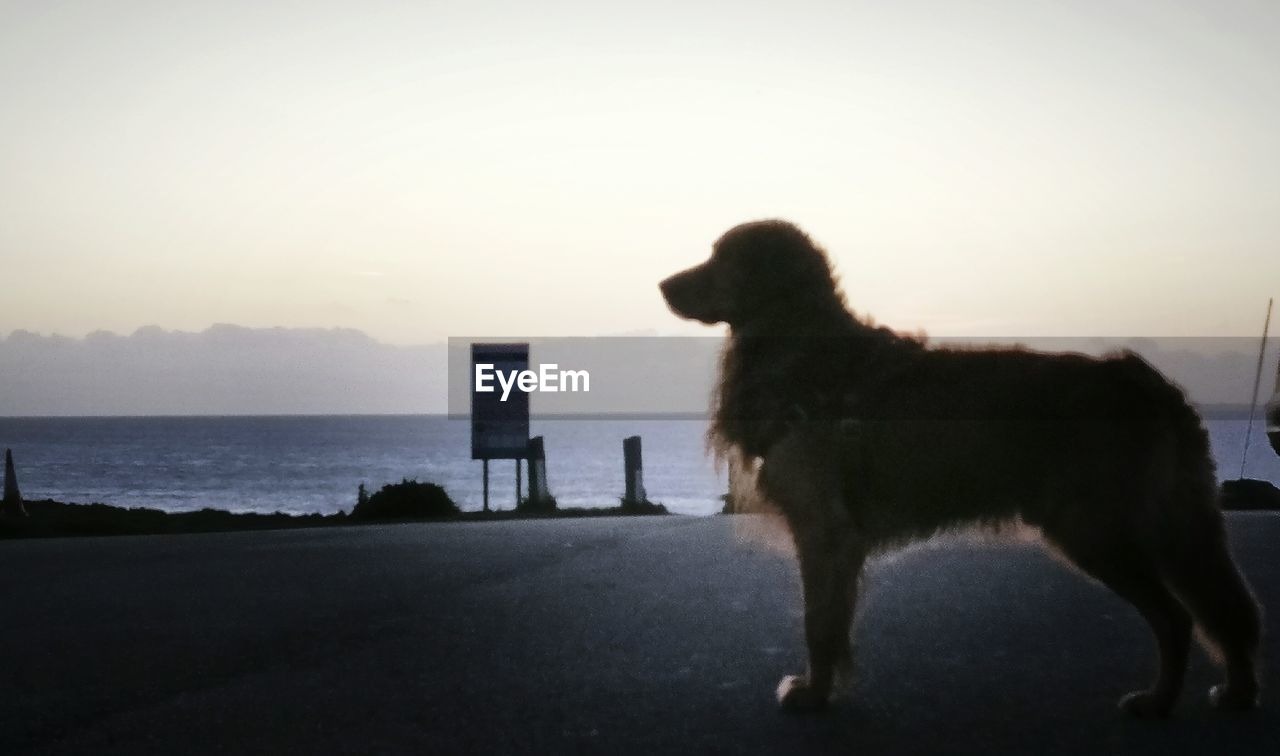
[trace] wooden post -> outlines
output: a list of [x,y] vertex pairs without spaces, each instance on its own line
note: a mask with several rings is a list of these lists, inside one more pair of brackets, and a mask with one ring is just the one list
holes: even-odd
[[643,481],[643,472],[641,442],[641,436],[632,436],[623,439],[625,490],[623,500],[624,506],[632,506],[644,503],[647,499]]
[[528,485],[529,489],[528,506],[537,509],[554,509],[554,501],[551,497],[547,483],[545,456],[543,437],[539,436],[529,440],[528,449],[529,479]]
[[483,471],[483,508],[485,512],[490,511],[489,500],[489,458],[484,458],[482,463]]
[[1248,452],[1250,443],[1260,384],[1270,320],[1272,312],[1273,300],[1269,298],[1266,317],[1260,345],[1249,417],[1244,439],[1244,449],[1240,469],[1240,479],[1244,478]]
[[11,449],[6,449],[2,503],[0,503],[0,515],[27,516],[19,489]]
[[1266,426],[1266,433],[1270,444],[1276,454],[1280,456],[1280,364],[1278,364],[1274,390],[1271,398],[1265,406],[1264,414]]
[[[1278,385],[1276,392],[1267,405],[1265,411],[1267,436],[1274,452],[1280,456],[1280,385]],[[1280,375],[1278,375],[1278,384],[1280,384]]]
[[515,458],[515,501],[517,509],[520,505],[522,492],[522,460],[519,458]]

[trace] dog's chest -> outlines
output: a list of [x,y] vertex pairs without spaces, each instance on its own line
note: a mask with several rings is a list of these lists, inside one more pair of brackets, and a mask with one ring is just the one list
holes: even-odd
[[818,422],[838,422],[850,416],[850,392],[839,387],[830,381],[816,380],[815,375],[779,369],[775,366],[767,366],[756,374],[741,371],[737,374],[727,374],[722,382],[714,420],[716,434],[725,441],[739,448],[746,457],[764,456],[769,449],[797,427]]

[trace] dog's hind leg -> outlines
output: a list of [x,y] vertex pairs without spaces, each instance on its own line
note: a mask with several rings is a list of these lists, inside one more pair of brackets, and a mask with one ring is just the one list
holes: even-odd
[[1138,544],[1115,534],[1068,527],[1054,527],[1045,525],[1044,536],[1079,568],[1104,584],[1135,606],[1154,632],[1159,646],[1159,669],[1155,681],[1148,689],[1132,692],[1121,698],[1119,705],[1122,710],[1137,717],[1166,717],[1174,704],[1181,689],[1189,653],[1192,624],[1190,614],[1166,587],[1155,567],[1147,560]]
[[1259,694],[1256,665],[1261,632],[1260,609],[1230,554],[1220,514],[1215,511],[1210,518],[1187,534],[1192,540],[1191,546],[1166,557],[1163,567],[1168,582],[1186,604],[1209,642],[1221,652],[1226,670],[1226,682],[1211,689],[1210,700],[1213,707],[1230,710],[1250,709],[1257,705]]

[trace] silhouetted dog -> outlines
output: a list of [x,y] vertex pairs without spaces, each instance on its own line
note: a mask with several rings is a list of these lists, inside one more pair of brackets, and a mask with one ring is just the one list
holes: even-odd
[[963,525],[1020,521],[1033,526],[1073,563],[1132,603],[1151,625],[1160,648],[1160,670],[1151,688],[1125,695],[1119,706],[1137,716],[1167,716],[1181,688],[1194,620],[1225,661],[1226,682],[1209,691],[1214,707],[1243,710],[1257,704],[1256,654],[1260,635],[1260,612],[1228,549],[1206,432],[1181,391],[1138,356],[1127,352],[1103,359],[1014,349],[936,349],[860,320],[847,309],[824,253],[799,229],[783,221],[762,221],[734,227],[716,242],[711,259],[660,283],[670,308],[681,317],[730,325],[713,411],[711,446],[750,484],[733,491],[735,497],[756,494],[782,513],[796,545],[804,591],[808,672],[783,678],[776,695],[786,709],[814,709],[827,702],[835,673],[850,663],[849,635],[859,575],[868,554]]

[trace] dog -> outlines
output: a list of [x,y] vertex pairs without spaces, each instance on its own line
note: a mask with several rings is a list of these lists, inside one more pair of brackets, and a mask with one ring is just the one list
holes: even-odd
[[1150,625],[1159,647],[1159,672],[1150,687],[1124,695],[1118,707],[1136,717],[1166,717],[1180,694],[1194,625],[1225,666],[1225,682],[1210,688],[1209,701],[1218,709],[1243,710],[1259,705],[1257,657],[1262,613],[1228,548],[1206,430],[1182,391],[1136,354],[1126,351],[1101,358],[1014,348],[937,349],[851,313],[824,251],[790,222],[768,220],[736,225],[715,242],[710,260],[661,281],[660,290],[671,310],[680,317],[729,327],[712,408],[709,446],[730,464],[731,480],[747,473],[750,491],[731,486],[732,496],[756,495],[781,514],[796,548],[803,588],[807,672],[782,678],[776,697],[785,710],[815,710],[827,704],[836,677],[851,665],[850,632],[862,567],[868,556],[952,529],[1014,522],[1031,526],[1070,562],[1133,604]]

